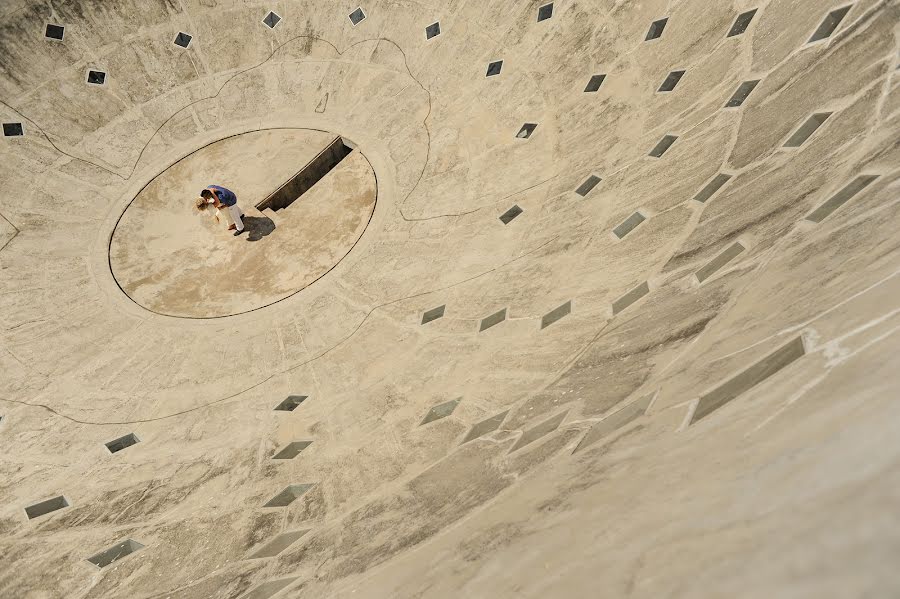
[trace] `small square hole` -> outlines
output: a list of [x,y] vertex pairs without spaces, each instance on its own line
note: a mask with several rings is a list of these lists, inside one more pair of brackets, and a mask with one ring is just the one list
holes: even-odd
[[726,104],[725,107],[728,108],[740,107],[746,100],[760,82],[760,80],[752,80],[741,83],[741,84]]
[[727,36],[728,37],[732,37],[740,35],[746,31],[753,19],[758,9],[752,9],[752,10],[739,14]]
[[523,209],[521,209],[518,205],[514,205],[500,216],[499,219],[506,225],[518,216],[523,213]]
[[668,20],[668,17],[666,17],[653,22],[650,27],[646,36],[645,41],[648,41],[660,38],[662,35]]
[[192,40],[192,36],[188,34],[183,32],[179,32],[174,40],[174,44],[179,46],[183,48],[188,48]]
[[441,34],[440,26],[439,22],[436,22],[426,27],[425,31],[426,35],[426,39],[429,40]]
[[297,441],[290,443],[280,451],[274,455],[272,459],[281,460],[289,460],[294,458],[313,442],[309,441]]
[[809,40],[808,44],[829,38],[835,31],[853,6],[852,4],[832,11],[828,14]]
[[590,93],[597,92],[600,88],[604,81],[606,76],[605,74],[598,74],[591,77],[587,85],[584,90],[585,93]]
[[456,399],[432,407],[423,419],[419,426],[421,426],[446,417],[451,415],[461,400],[462,399]]
[[591,175],[575,190],[577,194],[583,197],[587,195],[591,191],[601,182],[601,178],[594,175]]
[[658,92],[670,92],[674,90],[684,75],[686,71],[682,70],[677,70],[669,73],[669,74],[660,87]]
[[15,122],[17,123],[3,123],[3,132],[4,136],[8,137],[17,136],[23,136],[24,134],[23,127],[22,123]]
[[678,137],[671,135],[665,135],[651,151],[648,156],[659,158],[663,156],[673,144],[677,141]]
[[785,142],[784,147],[791,148],[801,147],[825,122],[833,113],[828,112],[826,113],[818,113],[814,114],[806,120],[802,126]]
[[133,433],[132,433],[116,439],[105,444],[110,453],[115,453],[125,449],[138,443],[141,440]]
[[290,395],[273,409],[279,411],[292,411],[296,409],[300,404],[308,398],[308,396],[298,395]]
[[289,505],[299,498],[315,485],[312,484],[295,484],[287,487],[267,502],[263,507],[285,507]]
[[622,239],[647,219],[639,212],[635,212],[613,230],[614,235],[619,239]]
[[349,19],[354,27],[367,17],[366,15],[360,6],[357,9],[348,15]]
[[271,11],[270,11],[262,21],[267,27],[271,29],[275,27],[282,19],[279,15]]
[[500,74],[504,60],[500,60],[489,63],[486,74],[486,77],[494,76]]
[[521,139],[528,139],[536,129],[537,124],[531,123],[525,123],[516,135],[516,138]]
[[30,505],[24,509],[29,520],[45,515],[64,508],[70,505],[67,499],[63,496],[59,496]]
[[102,71],[89,70],[87,78],[87,83],[97,85],[104,85],[106,78],[106,73]]
[[87,560],[101,569],[143,548],[144,545],[130,539],[128,539],[110,548],[87,559]]
[[507,314],[507,308],[503,308],[503,309],[483,319],[482,320],[479,326],[479,332],[482,332],[506,320]]
[[548,4],[541,6],[538,11],[537,21],[540,22],[551,18],[553,13],[553,3],[548,3]]
[[57,40],[63,40],[64,36],[65,27],[60,25],[52,24],[46,24],[45,37],[50,39]]
[[421,324],[426,324],[433,321],[443,317],[445,312],[445,304],[440,306],[424,312]]

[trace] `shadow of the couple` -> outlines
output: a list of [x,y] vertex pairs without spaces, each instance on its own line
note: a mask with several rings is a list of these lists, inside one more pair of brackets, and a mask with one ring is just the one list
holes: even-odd
[[270,218],[266,217],[245,216],[242,220],[247,231],[247,241],[258,241],[267,236],[276,228],[275,224]]

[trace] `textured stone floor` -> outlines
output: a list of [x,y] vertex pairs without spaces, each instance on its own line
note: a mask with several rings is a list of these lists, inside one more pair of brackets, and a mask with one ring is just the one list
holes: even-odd
[[[900,442],[900,232],[900,4],[899,0],[619,1],[376,1],[364,4],[242,0],[9,0],[0,6],[0,559],[0,596],[25,598],[574,597],[891,597],[900,594]],[[221,266],[215,253],[180,262],[169,248],[248,247],[273,260],[229,265],[261,282],[251,287],[202,287],[218,304],[214,319],[184,298],[154,292],[141,304],[128,296],[115,278],[116,223],[159,176],[194,190],[196,171],[178,174],[178,163],[224,140],[301,129],[352,139],[356,164],[343,163],[287,210],[304,210],[295,238],[288,218],[251,244],[176,206],[147,206],[129,231],[139,254],[157,257],[177,289],[189,268]],[[251,161],[265,162],[282,180],[302,158],[274,142],[252,157],[239,148],[207,164],[242,171],[224,184],[254,198],[275,187]]]

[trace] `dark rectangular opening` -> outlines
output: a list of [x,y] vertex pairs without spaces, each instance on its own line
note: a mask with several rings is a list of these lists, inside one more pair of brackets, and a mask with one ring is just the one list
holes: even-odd
[[63,40],[65,27],[63,26],[52,24],[47,24],[45,32],[45,37],[56,40]]
[[742,244],[735,242],[698,271],[696,274],[697,280],[701,283],[712,276],[716,272],[721,269],[745,250]]
[[667,77],[658,90],[660,92],[669,92],[674,90],[685,73],[685,70],[677,70],[669,73]]
[[639,212],[636,211],[618,226],[614,228],[613,232],[617,238],[622,239],[639,225],[647,219]]
[[313,442],[311,441],[297,441],[295,442],[291,442],[280,451],[274,455],[272,459],[284,460],[285,459],[293,459],[301,452]]
[[573,453],[577,452],[598,441],[615,431],[627,425],[638,418],[644,415],[650,404],[655,396],[655,393],[650,393],[642,398],[622,408],[616,412],[606,417],[589,430],[575,449]]
[[298,484],[294,485],[290,485],[266,503],[263,507],[285,507],[292,503],[314,486],[313,484]]
[[587,195],[591,191],[603,180],[599,177],[594,175],[590,175],[576,190],[577,194],[583,197]]
[[275,27],[281,19],[281,17],[275,13],[270,11],[263,20],[264,24],[271,29]]
[[445,310],[445,304],[440,306],[424,312],[421,324],[426,324],[433,321],[443,317]]
[[524,211],[518,205],[514,205],[500,216],[499,218],[503,224],[508,224],[519,215]]
[[660,38],[662,35],[664,30],[667,23],[668,17],[656,20],[651,25],[646,36],[645,41],[648,41]]
[[3,123],[3,132],[4,136],[20,136],[24,135],[22,123]]
[[662,157],[675,142],[678,138],[677,136],[669,135],[665,135],[651,151],[649,155],[656,158]]
[[740,35],[746,32],[746,31],[753,19],[758,9],[752,9],[752,10],[739,14],[728,34],[727,37],[732,37]]
[[718,174],[694,196],[694,200],[704,204],[707,201],[725,185],[732,177],[732,175],[724,173]]
[[642,298],[649,293],[649,285],[646,281],[641,284],[621,297],[612,304],[613,316],[624,310]]
[[604,74],[598,74],[592,76],[584,90],[585,93],[590,93],[597,92],[600,88],[605,79],[606,75]]
[[106,73],[101,71],[89,70],[87,78],[87,81],[89,84],[102,85],[105,83]]
[[504,61],[500,60],[489,63],[486,74],[486,77],[494,76],[500,74],[502,67],[503,62]]
[[819,223],[879,178],[879,175],[864,175],[858,177],[821,205],[806,217],[808,221]]
[[28,519],[33,519],[67,507],[70,505],[64,496],[58,496],[47,500],[39,502],[25,508],[25,511]]
[[421,426],[446,417],[452,414],[461,400],[461,398],[442,403],[432,407],[423,419],[419,426]]
[[105,444],[110,453],[115,453],[125,449],[138,443],[140,440],[134,433],[130,433],[122,437],[116,439]]
[[827,15],[807,43],[810,43],[826,39],[831,36],[853,6],[852,4],[832,11]]
[[292,411],[298,407],[302,402],[306,400],[308,396],[300,395],[290,395],[273,409],[279,411]]
[[783,146],[791,148],[798,147],[804,144],[833,113],[829,112],[827,113],[818,113],[811,116],[787,141]]
[[479,332],[486,330],[504,321],[506,318],[507,309],[505,308],[483,319],[480,324]]
[[364,11],[359,7],[348,15],[351,22],[354,26],[356,25],[366,18]]
[[531,123],[525,123],[519,131],[516,136],[516,138],[521,139],[528,139],[536,129],[537,124]]
[[188,34],[183,32],[179,32],[174,41],[175,45],[177,45],[183,48],[187,48],[189,46],[192,39],[192,36]]
[[471,428],[466,436],[461,443],[461,445],[485,435],[498,429],[510,410],[506,410],[506,411],[486,419],[478,423]]
[[439,22],[436,22],[426,27],[425,31],[426,33],[426,39],[431,39],[441,34],[440,26]]
[[571,299],[560,306],[549,312],[542,317],[540,329],[543,329],[561,319],[571,313]]
[[537,21],[540,22],[548,19],[552,17],[553,11],[553,2],[539,7]]
[[256,206],[260,211],[269,208],[275,211],[285,208],[298,199],[324,177],[352,152],[353,148],[346,145],[343,139],[338,137],[290,179]]
[[738,107],[742,105],[758,84],[759,84],[760,80],[753,80],[742,82],[733,95],[726,104],[725,107],[728,108]]
[[143,548],[143,545],[131,539],[128,539],[110,548],[87,559],[87,560],[100,568],[103,568]]
[[280,534],[248,557],[248,559],[256,559],[272,557],[279,554],[303,536],[309,532],[309,528],[303,530],[293,531]]

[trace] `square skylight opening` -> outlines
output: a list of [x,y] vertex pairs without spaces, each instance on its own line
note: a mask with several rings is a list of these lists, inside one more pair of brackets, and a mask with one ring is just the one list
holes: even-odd
[[441,31],[439,22],[435,22],[425,28],[426,40],[429,40],[439,35],[440,35]]
[[553,3],[549,3],[542,6],[540,6],[538,10],[537,21],[540,22],[551,18],[553,14]]
[[24,508],[29,520],[42,516],[67,507],[70,505],[67,499],[63,496],[59,496],[33,504]]
[[423,325],[443,317],[445,312],[445,305],[442,305],[424,312],[421,323]]
[[741,35],[746,32],[746,31],[753,19],[758,9],[752,9],[752,10],[739,14],[726,37],[732,37]]
[[601,178],[595,175],[591,175],[574,191],[580,196],[584,197],[591,191],[601,182]]
[[668,17],[667,17],[654,21],[651,25],[646,36],[645,41],[649,41],[660,38],[662,36],[668,20]]
[[61,41],[64,37],[65,27],[60,25],[53,24],[47,23],[45,31],[45,37],[49,39]]
[[685,70],[677,70],[669,73],[668,75],[658,90],[658,92],[670,92],[674,90],[686,72]]
[[107,74],[105,72],[96,70],[89,70],[87,77],[87,83],[95,85],[104,85],[105,83]]
[[516,138],[521,139],[528,139],[536,129],[537,124],[531,123],[525,123],[516,135]]
[[110,453],[116,453],[140,442],[140,440],[133,432],[109,442],[105,443],[105,445]]
[[282,19],[279,15],[272,11],[270,11],[265,17],[262,21],[268,28],[273,29]]
[[606,74],[598,74],[592,76],[584,90],[585,93],[593,93],[598,91],[606,78]]
[[662,157],[677,140],[679,137],[672,135],[665,135],[651,151],[648,156],[658,158]]
[[353,26],[355,26],[365,19],[366,15],[361,7],[358,8],[348,15],[348,16]]
[[502,214],[499,218],[504,225],[508,224],[514,219],[518,216],[523,213],[523,209],[522,209],[517,205],[513,205],[512,207]]
[[503,60],[495,61],[489,63],[485,76],[488,77],[494,76],[500,74],[501,70],[502,70]]
[[817,113],[808,118],[800,128],[786,141],[783,147],[790,148],[794,148],[802,146],[825,122],[833,113],[831,112]]
[[273,409],[279,411],[293,411],[304,401],[308,398],[308,396],[302,395],[290,395]]
[[91,563],[99,568],[103,568],[143,548],[142,544],[130,539],[128,539],[120,543],[87,559]]
[[746,100],[760,82],[760,80],[753,80],[742,82],[733,95],[726,104],[724,108],[733,108],[740,107]]
[[853,6],[852,4],[836,9],[828,13],[820,25],[810,38],[808,43],[812,43],[829,38],[836,30]]
[[12,123],[3,123],[3,136],[8,137],[23,136],[24,132],[22,123],[18,122]]
[[179,32],[172,43],[183,48],[188,48],[190,44],[192,39],[191,35],[183,32]]

